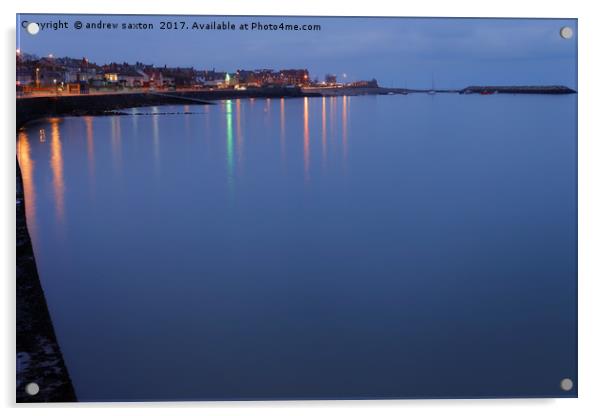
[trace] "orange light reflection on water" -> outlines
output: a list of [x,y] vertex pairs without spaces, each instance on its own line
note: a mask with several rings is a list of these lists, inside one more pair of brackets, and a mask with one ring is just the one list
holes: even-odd
[[36,195],[33,177],[34,167],[34,162],[31,157],[31,149],[28,137],[26,131],[20,131],[18,135],[17,148],[17,152],[22,179],[25,202],[27,226],[32,239],[35,239],[36,229]]
[[281,97],[280,102],[280,141],[281,159],[284,165],[286,153],[285,128],[286,117],[285,112],[285,99]]
[[88,163],[90,178],[93,179],[94,177],[95,166],[94,143],[93,118],[89,116],[85,116],[84,120],[86,127],[86,137],[87,153]]
[[55,197],[55,205],[57,220],[62,223],[64,216],[64,193],[65,189],[63,171],[63,158],[59,124],[59,119],[57,118],[50,119],[51,127],[51,154],[50,163],[53,176],[53,189]]

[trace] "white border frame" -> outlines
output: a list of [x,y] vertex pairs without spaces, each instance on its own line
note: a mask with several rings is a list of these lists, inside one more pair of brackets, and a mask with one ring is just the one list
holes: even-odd
[[[385,415],[409,412],[413,414],[482,415],[503,415],[528,412],[533,415],[566,415],[591,414],[602,409],[602,367],[599,353],[602,349],[599,318],[602,314],[602,302],[598,299],[602,286],[602,221],[600,217],[602,210],[602,136],[596,99],[600,97],[602,22],[594,2],[505,0],[500,2],[465,0],[425,0],[395,4],[392,0],[372,0],[368,2],[307,0],[294,4],[281,0],[230,0],[214,1],[195,0],[141,1],[105,0],[101,2],[22,0],[18,3],[3,1],[1,19],[5,39],[2,46],[6,64],[1,67],[3,100],[2,123],[5,137],[1,140],[2,164],[0,168],[2,205],[2,234],[0,254],[4,272],[3,308],[1,353],[3,373],[0,379],[1,404],[12,412],[19,408],[27,414],[43,410],[46,414],[80,413],[103,415],[109,410],[116,415],[134,414],[163,415],[167,412],[181,414],[198,414],[199,410],[213,414],[278,415],[299,415],[311,412],[320,415]],[[579,341],[579,399],[423,400],[262,402],[211,402],[21,405],[14,405],[15,322],[15,262],[15,216],[13,195],[15,190],[15,96],[14,83],[15,15],[19,13],[193,14],[376,16],[480,17],[533,17],[578,18],[579,80]]]

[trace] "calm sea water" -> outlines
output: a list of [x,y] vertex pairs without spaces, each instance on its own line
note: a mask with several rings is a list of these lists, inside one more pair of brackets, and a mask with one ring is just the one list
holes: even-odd
[[28,224],[43,285],[61,348],[80,400],[184,400],[205,399],[532,396],[576,395],[560,391],[561,378],[576,378],[576,96],[468,96],[435,95],[233,100],[210,106],[170,106],[127,110],[137,115],[51,119],[26,126],[18,135],[17,149],[25,187]]

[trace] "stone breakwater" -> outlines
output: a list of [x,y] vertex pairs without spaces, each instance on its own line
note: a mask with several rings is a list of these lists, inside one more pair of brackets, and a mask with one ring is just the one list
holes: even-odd
[[548,86],[469,86],[459,91],[460,94],[469,94],[473,93],[488,94],[494,93],[507,94],[545,94],[549,95],[572,94],[576,93],[576,91],[565,86],[555,85]]

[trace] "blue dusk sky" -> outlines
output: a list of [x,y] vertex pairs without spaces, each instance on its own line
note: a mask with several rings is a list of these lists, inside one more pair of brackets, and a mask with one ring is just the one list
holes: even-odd
[[[380,85],[396,87],[430,88],[433,81],[436,88],[458,88],[473,84],[515,85],[520,84],[560,84],[577,89],[577,19],[497,19],[275,17],[86,15],[37,15],[23,14],[17,16],[17,48],[24,52],[43,56],[51,54],[55,56],[83,57],[100,64],[111,62],[142,62],[159,66],[192,66],[196,68],[229,71],[263,68],[308,68],[312,77],[322,79],[326,73],[335,73],[340,80],[377,79]],[[263,24],[299,24],[320,25],[321,30],[303,31],[239,30],[240,25],[246,23],[250,26],[254,21]],[[75,21],[85,23],[141,23],[152,24],[155,28],[148,30],[126,30],[74,29]],[[23,21],[34,21],[42,24],[66,22],[69,28],[61,29],[44,28],[35,36],[29,35],[23,26]],[[214,21],[235,24],[237,30],[190,29],[194,23],[207,25]],[[161,21],[183,22],[189,29],[179,30],[160,30]],[[560,28],[570,26],[574,33],[573,39],[565,39],[560,36]]]

